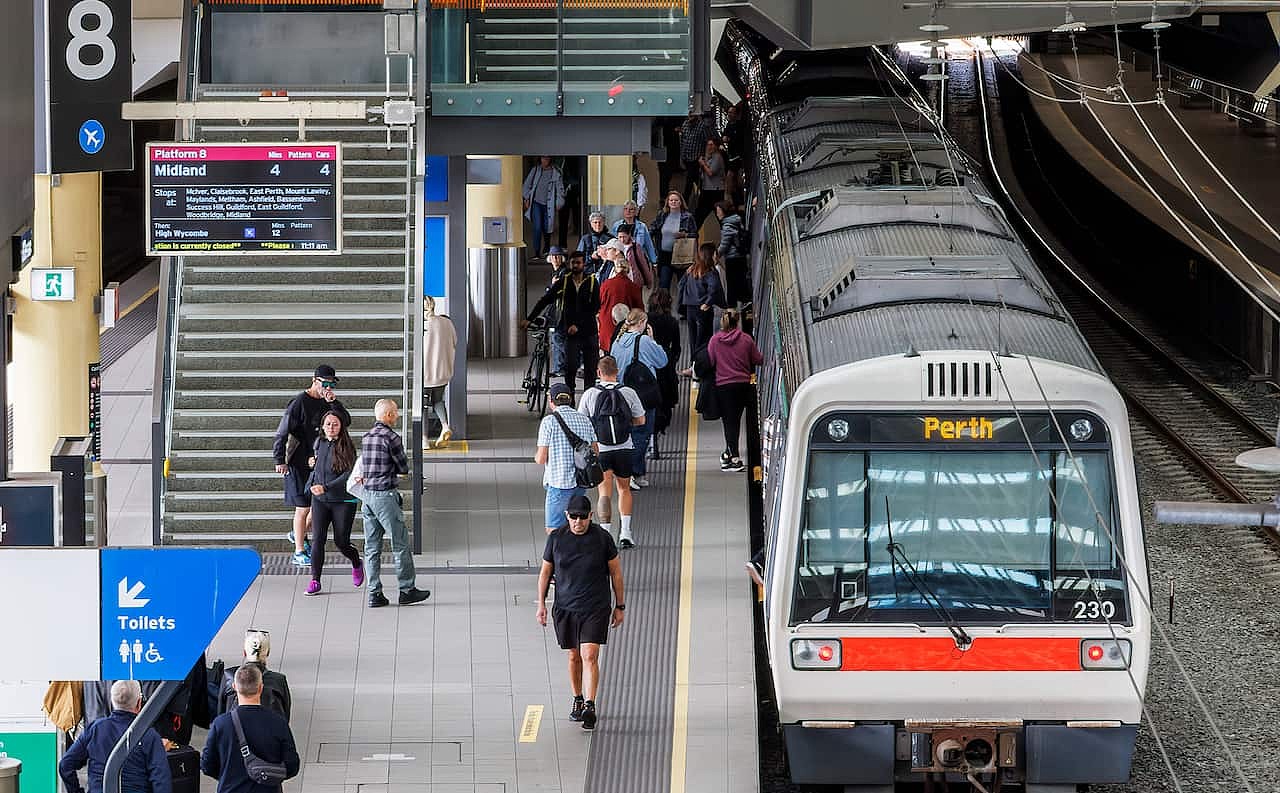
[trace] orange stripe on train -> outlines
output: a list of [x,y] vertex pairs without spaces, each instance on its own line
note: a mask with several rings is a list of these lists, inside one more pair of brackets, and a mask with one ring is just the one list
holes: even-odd
[[952,639],[943,637],[899,638],[845,638],[841,639],[842,659],[841,671],[933,671],[956,672],[1009,671],[1080,671],[1080,638],[1034,638],[976,637],[968,650],[960,651]]

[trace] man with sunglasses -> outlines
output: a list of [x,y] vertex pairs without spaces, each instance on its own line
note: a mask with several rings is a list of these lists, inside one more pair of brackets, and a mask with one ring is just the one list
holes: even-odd
[[310,567],[310,551],[304,544],[308,535],[311,494],[307,487],[311,467],[309,463],[324,415],[331,411],[337,413],[344,427],[349,427],[351,419],[349,412],[336,397],[335,388],[339,382],[334,368],[327,364],[320,364],[315,369],[310,387],[293,398],[286,408],[276,431],[273,447],[275,471],[284,476],[283,483],[285,505],[294,507],[293,532],[288,538],[294,542],[293,565]]
[[568,719],[581,723],[583,730],[593,731],[597,722],[596,697],[599,678],[599,650],[607,641],[608,631],[623,624],[625,609],[622,571],[617,548],[610,534],[592,520],[591,503],[585,495],[576,495],[569,500],[565,515],[568,520],[547,538],[539,579],[536,617],[540,625],[547,626],[547,591],[554,574],[556,586],[552,618],[559,646],[567,651],[570,682],[574,698]]

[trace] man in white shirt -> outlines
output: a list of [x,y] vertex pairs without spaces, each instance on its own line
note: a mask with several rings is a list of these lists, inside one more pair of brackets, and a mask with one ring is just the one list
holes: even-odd
[[612,526],[605,503],[615,488],[621,523],[619,547],[623,549],[633,548],[635,544],[631,526],[633,497],[630,485],[634,454],[630,428],[645,424],[646,412],[635,390],[618,382],[618,364],[611,356],[605,356],[600,359],[597,369],[597,384],[583,393],[578,410],[590,420],[599,443],[599,459],[606,476],[598,488],[601,521],[600,525],[611,534]]

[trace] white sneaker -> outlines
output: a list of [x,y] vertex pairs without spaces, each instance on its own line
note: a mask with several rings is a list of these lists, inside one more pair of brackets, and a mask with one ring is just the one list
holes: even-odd
[[633,485],[638,485],[639,488],[643,488],[648,487],[650,483],[646,476],[637,476],[631,480]]
[[637,480],[639,478],[632,478],[629,484],[630,490],[635,491],[639,491],[641,488],[641,486]]
[[632,533],[630,529],[622,529],[620,533],[619,546],[623,549],[629,549],[635,547],[635,544]]

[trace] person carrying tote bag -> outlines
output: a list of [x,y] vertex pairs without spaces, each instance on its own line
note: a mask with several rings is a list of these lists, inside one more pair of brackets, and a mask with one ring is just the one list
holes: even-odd
[[650,237],[658,242],[658,280],[660,288],[669,289],[678,269],[682,270],[695,260],[697,245],[697,227],[694,217],[685,204],[684,199],[678,191],[670,191],[662,210],[650,226]]

